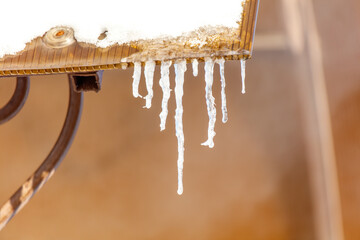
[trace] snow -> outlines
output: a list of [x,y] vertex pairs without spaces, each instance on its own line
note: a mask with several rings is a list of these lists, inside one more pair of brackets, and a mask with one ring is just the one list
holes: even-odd
[[162,106],[162,110],[159,116],[161,121],[160,122],[160,127],[161,131],[165,130],[166,120],[168,113],[168,101],[170,97],[170,91],[171,93],[170,84],[169,73],[169,69],[172,63],[171,61],[163,61],[161,64],[161,77],[159,83],[162,89],[163,93]]
[[[55,5],[43,0],[32,0],[30,1],[2,1],[0,6],[3,10],[0,16],[0,22],[5,23],[1,25],[2,35],[0,41],[0,57],[6,54],[13,54],[23,49],[26,43],[37,37],[41,36],[51,28],[57,26],[73,27],[77,41],[95,44],[100,47],[107,47],[116,43],[120,44],[143,39],[151,39],[163,37],[175,37],[205,26],[223,26],[237,28],[242,12],[242,3],[246,0],[223,0],[220,5],[217,0],[184,0],[180,1],[158,0],[140,0],[136,1],[122,0],[104,0],[100,1],[90,0],[63,0]],[[98,40],[99,35],[107,30],[107,37],[102,40]]]
[[205,88],[206,92],[205,96],[206,100],[208,114],[209,118],[208,129],[208,140],[201,144],[204,146],[209,146],[209,148],[213,148],[214,146],[214,141],[213,141],[215,134],[214,127],[215,129],[216,116],[215,99],[212,94],[213,77],[214,63],[213,59],[209,58],[205,59],[205,81],[206,85]]
[[177,163],[178,167],[178,188],[177,192],[180,196],[183,192],[183,174],[184,152],[184,141],[183,124],[182,120],[183,112],[182,98],[183,96],[184,74],[187,69],[186,64],[186,60],[182,60],[174,64],[175,72],[175,89],[176,107],[175,122],[176,134],[178,141],[178,159]]

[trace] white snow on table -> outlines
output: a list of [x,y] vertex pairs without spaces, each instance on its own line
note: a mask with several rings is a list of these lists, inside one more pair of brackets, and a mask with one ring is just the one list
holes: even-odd
[[[37,37],[41,36],[51,28],[57,26],[65,26],[72,27],[75,32],[75,37],[78,41],[92,43],[100,47],[106,47],[118,43],[123,43],[143,39],[151,39],[168,36],[175,37],[205,26],[213,26],[238,27],[237,21],[241,20],[242,4],[245,0],[224,0],[220,2],[216,0],[184,0],[180,1],[162,0],[140,0],[134,1],[126,0],[104,0],[100,1],[90,0],[63,0],[59,2],[41,0],[21,1],[1,1],[1,9],[0,20],[1,24],[0,51],[0,58],[5,54],[13,54],[23,49],[26,43]],[[99,35],[107,30],[107,37],[103,40],[98,40]]]

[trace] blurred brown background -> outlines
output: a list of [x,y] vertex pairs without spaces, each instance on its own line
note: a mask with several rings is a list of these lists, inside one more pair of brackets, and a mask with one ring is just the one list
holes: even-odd
[[[360,193],[359,189],[360,129],[360,69],[358,71],[360,30],[356,26],[360,19],[360,2],[352,0],[344,2],[332,0],[267,0],[260,3],[258,22],[253,59],[247,62],[247,94],[241,95],[240,63],[236,61],[225,63],[229,120],[227,124],[221,124],[219,71],[216,66],[214,90],[218,111],[216,126],[215,149],[209,149],[199,145],[206,139],[208,119],[204,95],[204,80],[203,63],[198,78],[193,78],[190,64],[185,76],[184,104],[185,159],[184,174],[184,195],[177,196],[177,143],[174,127],[175,102],[172,93],[166,131],[159,132],[159,117],[162,94],[157,82],[160,68],[156,69],[153,106],[150,110],[142,109],[144,101],[132,98],[132,69],[105,72],[102,89],[98,94],[86,93],[82,119],[77,135],[70,151],[53,178],[8,225],[0,234],[0,239],[184,239],[265,239],[269,240],[294,239],[360,239]],[[22,111],[14,119],[0,127],[0,201],[5,202],[43,160],[55,142],[64,120],[67,106],[68,86],[65,75],[32,77],[29,97]],[[13,78],[0,80],[0,107],[8,101],[16,84]],[[145,84],[142,78],[141,93],[146,93]],[[171,79],[174,88],[174,74],[172,70]]]

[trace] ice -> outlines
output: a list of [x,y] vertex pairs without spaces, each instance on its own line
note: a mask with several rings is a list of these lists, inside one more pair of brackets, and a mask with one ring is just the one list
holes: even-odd
[[147,61],[145,64],[145,68],[144,72],[145,76],[146,86],[148,94],[145,96],[146,102],[145,108],[151,108],[151,103],[153,96],[153,82],[155,67],[155,61]]
[[245,92],[245,68],[246,68],[245,64],[245,60],[243,59],[241,59],[241,68],[242,84],[242,94],[245,94],[246,90]]
[[165,130],[166,120],[168,113],[168,101],[170,97],[170,93],[171,91],[170,87],[169,74],[169,69],[172,63],[171,61],[163,61],[161,64],[161,77],[159,83],[162,89],[163,93],[162,106],[162,110],[159,116],[160,116],[160,127],[161,131]]
[[183,192],[183,181],[182,183],[183,175],[184,152],[184,138],[182,118],[183,114],[182,98],[183,94],[184,74],[186,70],[186,60],[182,60],[174,63],[175,73],[175,91],[176,105],[175,124],[176,130],[176,134],[178,141],[178,158],[177,162],[178,170],[178,188],[177,192],[180,196]]
[[227,107],[226,102],[226,94],[225,89],[226,85],[224,71],[224,67],[225,59],[223,58],[219,58],[221,59],[217,59],[216,62],[217,63],[219,64],[221,81],[221,91],[222,109],[222,122],[225,123],[228,121]]
[[121,66],[122,69],[125,70],[127,69],[128,65],[127,63],[122,63]]
[[197,59],[193,59],[192,62],[193,76],[196,76],[194,77],[198,76],[198,60]]
[[142,98],[141,94],[140,96],[139,93],[139,86],[141,74],[141,63],[139,62],[135,62],[134,65],[133,82],[132,86],[133,90],[133,95],[135,98],[140,97]]
[[210,149],[214,147],[214,143],[213,139],[215,135],[214,126],[215,128],[216,116],[215,99],[212,94],[213,76],[214,62],[211,58],[207,58],[206,60],[205,58],[205,78],[206,88],[205,86],[206,93],[205,97],[206,99],[207,109],[209,118],[208,131],[208,140],[201,144],[207,147],[208,145]]

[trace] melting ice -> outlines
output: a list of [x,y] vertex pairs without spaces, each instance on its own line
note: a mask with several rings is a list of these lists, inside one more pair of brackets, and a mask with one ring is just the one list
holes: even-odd
[[163,61],[161,64],[161,77],[159,83],[162,89],[163,93],[162,106],[162,110],[159,116],[160,116],[160,128],[162,132],[165,128],[167,115],[168,115],[168,101],[170,97],[170,93],[171,91],[170,87],[169,74],[169,69],[171,65],[171,61]]
[[186,60],[182,60],[174,64],[175,72],[175,91],[176,105],[175,124],[176,130],[176,134],[178,141],[178,158],[177,162],[178,168],[178,188],[177,192],[180,196],[183,192],[183,181],[182,183],[183,175],[184,152],[184,138],[182,118],[183,114],[182,98],[183,94],[184,74],[186,70]]
[[135,62],[134,65],[133,82],[132,86],[133,90],[133,95],[135,98],[140,97],[142,98],[141,94],[140,96],[139,93],[139,86],[141,74],[141,63],[139,62]]
[[[221,97],[222,119],[224,123],[228,120],[226,102],[224,64],[226,59],[220,58],[215,60],[211,58],[206,58],[204,67],[205,73],[205,96],[209,119],[208,128],[208,140],[201,144],[213,148],[214,143],[216,115],[215,100],[212,93],[213,77],[214,66],[216,62],[219,66],[221,86]],[[182,103],[184,79],[184,75],[187,69],[186,64],[186,60],[179,60],[174,64],[175,74],[175,98],[176,102],[175,119],[175,129],[178,142],[178,158],[177,162],[178,170],[178,188],[177,192],[180,196],[183,192],[183,175],[184,153],[184,139],[183,124],[182,120],[183,116],[183,107]],[[170,86],[169,72],[172,61],[161,61],[161,77],[159,81],[163,93],[162,104],[162,110],[159,115],[160,119],[160,127],[161,131],[165,129],[166,121],[168,113],[168,103],[171,91]],[[153,82],[155,66],[155,61],[146,61],[144,72],[148,94],[145,98],[146,100],[146,108],[150,108],[153,95]],[[134,62],[133,85],[133,93],[134,97],[141,97],[138,91],[141,73],[141,62]],[[245,93],[245,60],[241,60],[242,89],[242,93]],[[198,76],[198,62],[195,58],[192,62],[193,75]]]
[[196,76],[194,77],[198,76],[198,60],[197,59],[193,59],[192,62],[193,76]]
[[214,62],[211,58],[207,58],[206,60],[205,58],[205,82],[206,84],[205,89],[206,93],[205,95],[209,119],[208,130],[208,140],[201,144],[207,147],[208,145],[210,149],[214,147],[214,143],[213,139],[215,135],[214,126],[215,128],[216,116],[215,99],[212,94],[213,76]]
[[243,59],[239,60],[241,61],[241,68],[242,84],[242,94],[245,94],[246,90],[245,92],[245,66],[246,68],[245,64],[245,60]]
[[225,89],[226,85],[225,80],[224,67],[225,59],[223,58],[215,60],[217,61],[215,62],[218,63],[220,68],[221,86],[221,91],[222,109],[222,122],[225,123],[226,123],[228,119],[226,101],[226,96]]
[[153,96],[153,82],[155,67],[155,61],[147,61],[145,64],[145,68],[144,72],[145,76],[146,86],[148,94],[145,96],[146,102],[145,108],[149,108],[148,109],[151,107],[151,103]]

